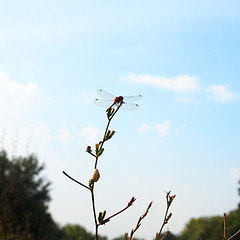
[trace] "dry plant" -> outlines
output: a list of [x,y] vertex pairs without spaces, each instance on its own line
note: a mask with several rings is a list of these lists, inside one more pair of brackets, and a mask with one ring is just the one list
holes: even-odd
[[239,230],[234,234],[230,237],[228,239],[226,236],[226,226],[227,216],[225,212],[224,214],[223,221],[224,225],[223,229],[224,227],[223,236],[223,240],[231,240],[232,239],[240,233],[240,230]]
[[[75,179],[68,174],[64,170],[63,172],[67,177],[81,186],[90,191],[91,197],[92,210],[94,219],[95,229],[95,240],[99,240],[99,227],[109,222],[113,218],[125,211],[131,206],[137,198],[133,197],[131,199],[124,208],[114,214],[110,216],[106,217],[106,210],[102,211],[97,214],[96,208],[95,197],[95,193],[94,191],[96,183],[99,181],[100,175],[98,168],[97,169],[99,159],[102,155],[104,151],[103,147],[106,141],[110,140],[115,133],[114,129],[112,132],[109,128],[111,121],[121,107],[125,105],[124,98],[121,96],[115,98],[112,104],[107,108],[106,112],[108,121],[106,127],[102,140],[95,144],[95,148],[93,152],[91,145],[87,147],[86,152],[90,154],[95,160],[92,177],[89,181],[87,185]],[[168,214],[169,208],[172,202],[176,195],[170,196],[170,190],[166,195],[167,206],[163,222],[159,230],[156,235],[155,240],[160,240],[160,234],[162,233],[163,228],[168,222],[172,215],[172,213]],[[135,228],[131,230],[130,235],[126,234],[124,239],[129,240],[135,239],[133,237],[134,233],[138,230],[141,225],[142,220],[146,217],[151,206],[152,201],[148,206],[144,214],[139,218]],[[161,239],[164,239],[171,231],[167,231],[165,235]],[[104,91],[100,90],[101,94]],[[133,104],[131,105],[138,106]],[[95,100],[98,101],[98,99]]]

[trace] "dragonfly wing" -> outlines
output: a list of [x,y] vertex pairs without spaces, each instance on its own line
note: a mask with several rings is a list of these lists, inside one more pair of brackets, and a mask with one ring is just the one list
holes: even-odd
[[97,91],[98,95],[103,98],[109,98],[114,99],[117,97],[101,89]]
[[136,104],[132,103],[126,103],[122,104],[122,106],[120,108],[120,109],[125,110],[136,110],[140,107]]
[[[113,102],[112,100],[102,99],[97,99],[93,102],[97,105],[102,107],[107,108],[111,106]],[[135,110],[139,108],[140,107],[136,104],[132,103],[123,103],[119,110]],[[112,107],[112,108],[116,109],[119,105],[119,103],[115,103]]]
[[113,100],[107,99],[96,99],[94,102],[95,104],[102,107],[107,108],[113,103]]
[[127,101],[125,102],[131,102],[141,100],[143,98],[142,95],[137,95],[135,96],[126,96],[122,97],[125,98],[123,99]]

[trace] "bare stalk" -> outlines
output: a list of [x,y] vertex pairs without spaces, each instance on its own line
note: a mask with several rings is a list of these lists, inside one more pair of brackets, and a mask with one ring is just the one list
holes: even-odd
[[98,226],[97,221],[96,210],[95,205],[94,190],[93,192],[94,188],[94,183],[93,183],[91,188],[91,192],[92,206],[94,215],[95,229],[95,240],[98,240]]
[[[102,141],[100,143],[100,149],[101,151],[106,140],[106,135],[108,131],[109,126],[111,121],[121,106],[122,106],[123,102],[121,102],[116,109],[112,114],[108,115],[108,121]],[[95,158],[96,158],[95,160],[95,164],[94,168],[97,168],[97,165],[99,156],[96,155]],[[111,108],[107,111],[111,111],[113,109]]]
[[224,213],[224,219],[223,217],[224,227],[223,240],[226,240],[226,213]]
[[239,230],[229,238],[227,239],[230,240],[238,234],[240,233],[240,230]]
[[88,189],[88,190],[92,190],[90,188],[76,180],[76,179],[73,178],[64,171],[63,172],[64,176],[65,175],[72,180],[82,186]]
[[[115,111],[110,114],[109,110],[110,111],[112,111],[112,108],[110,108],[107,113],[108,118],[108,122],[104,133],[103,138],[101,142],[99,142],[99,147],[98,152],[102,152],[103,148],[103,146],[106,140],[107,140],[106,137],[109,127],[110,123],[112,119],[123,103],[124,102],[121,102]],[[97,223],[97,219],[95,203],[94,192],[94,182],[92,182],[91,184],[90,182],[91,197],[92,201],[92,205],[94,217],[95,227],[95,240],[98,240],[98,230],[99,224]],[[92,154],[91,150],[89,151],[88,151],[91,155],[95,157],[95,161],[94,168],[97,169],[97,165],[99,156],[97,152],[96,151],[96,155]],[[110,219],[114,216],[112,216],[108,218]],[[117,215],[116,213],[115,215]]]
[[[176,195],[170,196],[170,192],[171,192],[170,190],[169,193],[168,191],[166,195],[167,207],[165,213],[163,222],[158,233],[157,232],[155,240],[159,240],[160,235],[162,232],[163,228],[168,222],[172,215],[171,212],[169,215],[168,212],[172,202]],[[168,235],[170,233],[169,231]]]
[[[136,200],[133,196],[132,199],[129,201],[127,206],[121,210],[116,213],[105,219],[104,220],[105,223],[104,224],[109,221],[110,221],[110,219],[118,215],[126,210],[131,206],[132,206],[133,202]],[[102,225],[100,222],[98,225]]]
[[227,218],[226,220],[227,216],[226,218],[226,213],[224,213],[224,220],[223,218],[224,224],[224,233],[223,240],[227,240],[225,239],[230,240],[233,238],[238,234],[240,233],[240,230],[237,231],[237,232],[227,239],[226,236],[226,222]]
[[144,217],[146,217],[146,215],[147,215],[149,210],[152,205],[152,203],[151,201],[147,208],[145,212],[142,216],[140,216],[136,225],[135,229],[132,229],[131,234],[130,232],[129,240],[132,240],[133,238],[133,236],[134,234],[141,225],[141,222]]

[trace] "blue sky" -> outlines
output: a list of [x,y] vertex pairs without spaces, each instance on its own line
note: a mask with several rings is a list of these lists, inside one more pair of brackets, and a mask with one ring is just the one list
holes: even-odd
[[237,182],[240,178],[239,121],[240,91],[240,46],[240,31],[239,2],[234,0],[208,1],[109,1],[76,1],[12,0],[0,2],[0,114],[1,147],[7,148],[10,154],[15,155],[33,152],[46,164],[45,176],[52,181],[52,199],[50,210],[55,220],[61,224],[69,223],[77,223],[85,227],[90,231],[94,231],[89,192],[66,179],[60,171],[64,170],[81,181],[87,183],[92,174],[93,160],[85,151],[86,145],[92,145],[101,139],[106,123],[105,111],[93,103],[99,88],[116,95],[143,95],[138,111],[119,111],[110,128],[116,131],[114,138],[106,144],[104,154],[99,164],[101,178],[96,189],[98,211],[106,210],[109,215],[120,209],[134,196],[138,199],[133,207],[101,229],[100,233],[113,237],[129,232],[150,201],[155,201],[152,210],[136,236],[151,239],[159,229],[165,207],[165,191],[171,190],[177,197],[172,210],[173,216],[169,226],[170,230],[176,233],[180,232],[191,217],[208,216],[215,214],[221,214],[235,208],[240,200],[237,196]]

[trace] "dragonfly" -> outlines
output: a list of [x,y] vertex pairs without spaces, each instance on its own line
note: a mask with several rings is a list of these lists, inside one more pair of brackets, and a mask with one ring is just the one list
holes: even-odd
[[95,100],[95,104],[107,108],[106,112],[107,111],[112,108],[115,109],[121,104],[121,108],[125,110],[134,110],[139,108],[140,107],[136,104],[131,102],[133,102],[142,99],[142,95],[130,96],[120,96],[116,97],[116,96],[109,93],[101,89],[97,91],[98,95],[102,98]]

